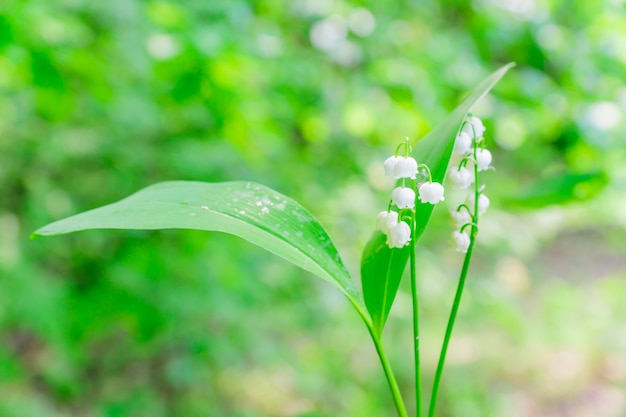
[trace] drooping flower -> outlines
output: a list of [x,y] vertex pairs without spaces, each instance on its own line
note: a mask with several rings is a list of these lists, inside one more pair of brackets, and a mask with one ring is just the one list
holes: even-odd
[[398,213],[393,211],[381,211],[377,217],[377,228],[383,232],[384,234],[388,234],[391,228],[396,226],[398,223]]
[[469,134],[473,138],[477,140],[483,137],[484,133],[486,129],[483,124],[480,118],[476,117],[477,116],[473,116],[468,119],[468,123],[464,124],[463,130]]
[[384,175],[394,177],[395,175],[395,169],[397,162],[400,158],[396,156],[391,156],[384,161]]
[[473,183],[474,179],[473,173],[465,167],[458,168],[454,168],[450,169],[449,174],[448,173],[451,182],[454,187],[461,189],[465,189],[469,187]]
[[451,209],[450,214],[455,224],[459,227],[471,222],[472,220],[471,216],[468,210],[462,208],[459,210],[452,210]]
[[388,236],[387,243],[390,248],[402,248],[410,242],[411,238],[411,232],[410,228],[408,224],[404,222],[399,222],[394,227],[390,228]]
[[482,148],[476,150],[476,163],[479,171],[484,171],[489,168],[492,161],[492,155],[490,151],[486,149]]
[[422,203],[426,203],[435,204],[444,200],[444,187],[440,183],[434,182],[427,182],[422,184],[419,188],[419,198]]
[[397,207],[401,209],[406,208],[413,208],[415,204],[415,200],[416,196],[414,190],[410,188],[404,187],[396,187],[391,194],[392,201]]
[[454,149],[453,148],[454,153],[464,155],[470,152],[472,145],[472,134],[462,130],[456,138],[455,140]]
[[456,247],[457,252],[466,253],[469,247],[470,243],[470,238],[468,234],[464,231],[462,232],[458,231],[454,231],[453,235],[453,239]]
[[395,156],[391,156],[385,160],[384,165],[384,175],[393,177],[394,179],[407,178],[415,179],[417,171],[418,165],[415,159],[411,157]]
[[[481,215],[485,213],[488,208],[490,204],[490,201],[488,197],[481,193],[479,196],[478,203],[478,214]],[[469,207],[473,209],[475,205],[475,192],[474,194],[473,192],[468,195],[467,199],[467,203]]]
[[394,179],[407,178],[415,179],[418,167],[418,165],[415,159],[411,157],[399,157],[395,165],[394,174]]

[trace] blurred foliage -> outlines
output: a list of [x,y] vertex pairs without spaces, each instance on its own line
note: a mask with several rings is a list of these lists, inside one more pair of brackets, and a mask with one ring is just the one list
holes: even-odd
[[[0,416],[72,416],[380,416],[394,413],[369,337],[345,301],[331,287],[232,236],[186,231],[140,232],[92,232],[29,243],[28,233],[49,221],[116,200],[154,182],[175,179],[214,181],[241,179],[262,182],[298,200],[323,222],[356,277],[360,253],[371,232],[375,215],[385,204],[389,184],[381,180],[380,164],[399,140],[424,136],[481,78],[509,60],[519,65],[475,111],[486,120],[497,172],[485,176],[493,208],[483,222],[477,251],[442,387],[441,416],[623,416],[626,412],[626,322],[625,199],[626,18],[624,1],[505,0],[444,1],[250,0],[170,1],[4,0],[0,8]],[[432,374],[459,265],[458,256],[447,248],[448,220],[440,208],[424,238],[420,262],[426,371]],[[387,337],[404,391],[410,396],[410,302],[404,286],[389,320]]]

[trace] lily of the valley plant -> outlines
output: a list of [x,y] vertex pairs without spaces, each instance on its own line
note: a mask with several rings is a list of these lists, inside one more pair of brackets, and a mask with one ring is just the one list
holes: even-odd
[[[431,172],[427,165],[418,163],[411,155],[411,148],[408,137],[384,163],[384,174],[400,181],[398,186],[393,189],[387,210],[380,212],[377,218],[377,227],[386,237],[386,243],[390,249],[399,249],[410,245],[409,259],[413,308],[413,329],[416,399],[416,416],[422,416],[422,400],[420,366],[419,308],[415,259],[414,238],[417,233],[416,216],[418,212],[418,204],[436,204],[444,201],[444,187],[439,182],[433,182]],[[486,130],[481,120],[477,117],[469,115],[462,123],[454,143],[454,153],[461,155],[458,166],[451,168],[448,174],[449,181],[453,187],[465,190],[473,186],[467,197],[466,201],[450,212],[458,230],[453,231],[453,243],[457,251],[465,254],[465,259],[441,351],[437,369],[428,412],[429,417],[435,415],[438,391],[448,346],[454,325],[468,270],[471,254],[478,230],[479,216],[485,213],[490,201],[482,192],[484,187],[479,185],[479,174],[491,167],[492,155],[485,147],[484,134]],[[405,413],[400,399],[396,399],[400,416]],[[418,181],[420,169],[424,171],[424,181]],[[419,203],[415,198],[419,195]]]
[[460,302],[478,232],[479,219],[487,209],[489,202],[480,179],[480,174],[491,168],[492,156],[485,146],[485,129],[480,119],[470,114],[471,109],[499,80],[513,64],[509,64],[495,72],[478,85],[453,113],[413,147],[407,138],[383,164],[385,174],[396,180],[387,208],[379,213],[376,222],[376,230],[364,249],[361,264],[362,294],[356,287],[329,236],[312,214],[295,201],[260,184],[249,182],[208,183],[189,181],[173,181],[152,185],[120,201],[52,223],[35,231],[33,237],[63,234],[87,229],[193,229],[231,233],[254,243],[323,279],[342,292],[362,319],[370,335],[384,372],[398,416],[408,417],[407,409],[382,342],[383,331],[407,263],[409,267],[413,305],[413,349],[415,376],[415,416],[421,417],[423,409],[420,366],[419,311],[415,257],[418,241],[427,226],[435,205],[444,201],[444,179],[447,173],[449,185],[468,191],[466,200],[450,211],[456,228],[452,233],[453,245],[464,257],[456,292],[443,342],[428,408],[428,417],[434,417],[447,350]]

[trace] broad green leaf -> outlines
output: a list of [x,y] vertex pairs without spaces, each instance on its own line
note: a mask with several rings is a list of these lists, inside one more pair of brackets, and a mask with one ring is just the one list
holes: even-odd
[[[361,274],[364,279],[363,284],[363,298],[373,321],[375,332],[381,334],[399,286],[401,276],[410,254],[409,245],[399,249],[391,249],[386,243],[387,236],[380,232],[376,232],[367,244],[363,252],[369,256],[364,256],[361,265]],[[389,279],[375,279],[379,277],[389,277]],[[366,277],[371,279],[365,281]]]
[[576,201],[582,201],[590,199],[604,189],[609,180],[607,174],[603,172],[593,172],[580,174],[567,173],[544,179],[529,187],[507,202],[523,207],[532,208],[541,208],[549,205],[560,204]]
[[76,215],[47,225],[34,232],[32,237],[56,235],[91,229],[190,229],[225,232],[248,240],[329,282],[343,293],[357,306],[362,306],[362,301],[335,247],[326,232],[312,214],[293,200],[263,185],[247,182],[208,183],[187,181],[174,181],[152,185],[118,202]]
[[[386,249],[385,240],[380,238],[380,233],[376,232],[367,245],[362,255],[361,270],[362,285],[366,306],[372,318],[375,328],[382,332],[391,305],[394,301],[402,274],[409,256],[396,256],[394,253],[405,249]],[[456,136],[463,120],[476,103],[480,101],[514,64],[510,63],[493,73],[480,83],[458,107],[442,122],[438,125],[414,147],[413,155],[418,162],[425,164],[429,167],[434,181],[443,183],[452,152]],[[416,243],[422,235],[430,219],[434,206],[430,204],[420,204],[418,201],[417,210]]]

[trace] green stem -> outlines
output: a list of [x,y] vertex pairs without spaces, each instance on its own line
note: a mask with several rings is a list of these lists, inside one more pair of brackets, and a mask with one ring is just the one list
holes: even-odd
[[416,416],[421,417],[422,413],[421,383],[420,360],[419,320],[419,306],[417,294],[416,269],[415,248],[416,224],[414,215],[412,221],[412,234],[413,238],[410,242],[410,265],[411,285],[413,312],[414,359],[415,375]]
[[[478,211],[480,193],[479,189],[478,172],[477,164],[474,163],[474,176],[475,180],[474,201],[470,239],[470,244],[466,253],[460,275],[452,308],[450,313],[435,375],[429,406],[428,417],[434,417],[435,415],[438,393],[446,357],[448,347],[451,337],[462,296],[467,275],[478,229],[479,212]],[[476,140],[474,140],[473,148],[474,162],[476,160],[477,145]]]
[[405,405],[398,385],[387,357],[379,335],[377,334],[369,317],[365,311],[352,299],[348,298],[363,320],[368,330],[373,342],[385,375],[392,397],[395,406],[397,411],[398,417],[408,417]]
[[385,353],[381,340],[374,335],[373,331],[370,331],[373,341],[387,380],[397,412],[399,417],[408,417],[405,405],[394,375]]
[[442,374],[446,358],[447,351],[457,314],[461,300],[465,282],[469,266],[475,239],[473,237],[465,257],[455,296],[452,308],[450,314],[438,363],[431,394],[428,417],[434,417],[435,413],[438,393]]

